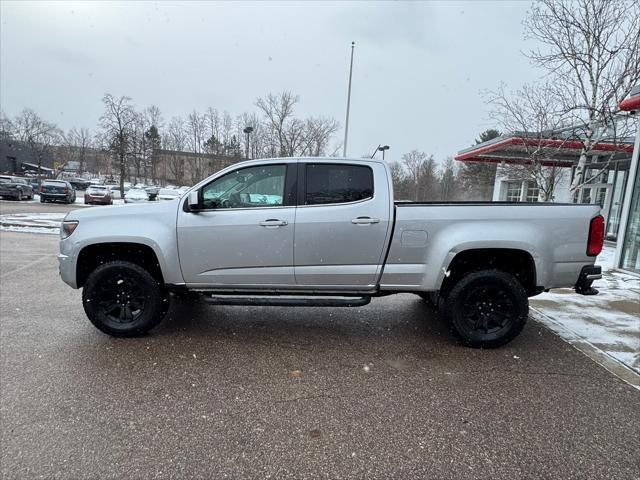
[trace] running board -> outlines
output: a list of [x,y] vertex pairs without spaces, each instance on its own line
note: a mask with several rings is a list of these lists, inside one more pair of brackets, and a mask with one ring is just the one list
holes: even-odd
[[313,307],[357,307],[369,304],[371,300],[371,296],[355,297],[328,297],[271,295],[259,296],[242,296],[220,295],[212,295],[202,294],[200,298],[202,302],[212,305],[258,306],[290,306]]

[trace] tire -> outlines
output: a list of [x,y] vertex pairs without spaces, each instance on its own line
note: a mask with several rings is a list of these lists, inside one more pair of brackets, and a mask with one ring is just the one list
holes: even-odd
[[[102,265],[95,269],[89,276],[84,287],[82,297],[84,310],[92,324],[101,331],[115,337],[131,337],[144,335],[160,323],[168,311],[169,305],[169,297],[164,288],[147,270],[133,263],[124,261],[113,261]],[[120,303],[126,294],[126,303]]]
[[45,198],[41,195],[40,197],[40,201],[41,203],[45,203],[46,202]]
[[514,276],[500,270],[484,270],[467,274],[454,285],[444,301],[444,312],[449,321],[452,331],[465,345],[476,348],[497,348],[510,342],[521,332],[528,318],[528,300],[526,292],[521,284]]

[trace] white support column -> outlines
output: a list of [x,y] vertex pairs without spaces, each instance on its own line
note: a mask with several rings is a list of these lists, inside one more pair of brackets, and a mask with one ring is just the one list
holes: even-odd
[[616,245],[616,249],[614,259],[614,268],[620,268],[620,264],[627,226],[629,222],[630,209],[636,176],[636,172],[639,167],[640,143],[640,118],[636,117],[636,121],[638,125],[628,176],[620,223]]

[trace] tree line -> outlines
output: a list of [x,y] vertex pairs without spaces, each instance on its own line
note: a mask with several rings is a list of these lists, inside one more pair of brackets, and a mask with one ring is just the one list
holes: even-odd
[[104,109],[94,134],[87,128],[72,128],[65,132],[54,123],[46,121],[31,109],[25,109],[13,118],[7,117],[3,112],[0,116],[0,135],[3,140],[13,139],[23,144],[29,150],[40,171],[45,158],[54,156],[67,162],[78,161],[80,175],[87,169],[87,159],[91,150],[109,153],[111,163],[105,167],[119,176],[122,190],[125,180],[162,182],[161,173],[156,168],[155,153],[161,150],[196,154],[186,158],[182,156],[169,154],[169,171],[176,179],[186,172],[190,175],[184,181],[195,183],[208,175],[206,155],[215,156],[259,158],[336,155],[341,144],[331,145],[340,125],[334,118],[319,116],[299,117],[295,111],[301,98],[288,91],[277,94],[269,94],[256,100],[255,104],[257,111],[242,114],[234,117],[228,112],[209,107],[202,111],[195,110],[184,116],[175,116],[166,121],[160,109],[154,105],[139,110],[130,97],[105,94],[102,100]]
[[[417,201],[451,201],[482,200],[487,201],[492,199],[496,170],[495,164],[457,162],[451,157],[447,157],[443,162],[438,163],[433,156],[421,151],[413,150],[402,155],[401,160],[389,163],[394,187],[394,195],[396,200]],[[478,144],[500,136],[500,132],[494,129],[490,129],[481,133],[474,143]]]
[[[154,105],[138,110],[130,97],[105,94],[102,100],[104,109],[94,134],[87,128],[72,128],[66,131],[40,117],[35,111],[27,108],[11,119],[3,113],[0,118],[0,130],[3,140],[14,139],[28,148],[39,169],[47,157],[55,156],[60,169],[70,161],[77,161],[80,174],[100,170],[114,174],[123,190],[125,181],[165,183],[168,177],[193,184],[210,174],[207,159],[211,156],[233,157],[237,159],[300,156],[338,156],[341,143],[332,143],[340,125],[332,118],[313,116],[302,119],[294,114],[300,97],[289,92],[277,94],[269,94],[256,100],[256,111],[236,116],[210,107],[202,111],[195,110],[183,117],[175,116],[166,121],[158,107]],[[490,173],[483,176],[484,182],[478,182],[477,170],[485,166],[459,165],[448,157],[441,166],[431,155],[413,150],[401,156],[403,161],[390,163],[397,198],[417,201],[467,199],[490,199],[493,180]],[[157,152],[165,153],[168,173],[164,174],[158,167]],[[104,152],[103,163],[95,161],[95,152]],[[244,133],[248,126],[252,130],[248,136]],[[195,155],[185,156],[184,151]]]

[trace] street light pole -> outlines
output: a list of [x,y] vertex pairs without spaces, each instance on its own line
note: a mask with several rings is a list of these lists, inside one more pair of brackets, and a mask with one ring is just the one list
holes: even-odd
[[253,130],[253,127],[249,126],[246,126],[243,131],[246,135],[246,159],[249,159],[250,143],[250,134]]
[[352,41],[351,46],[351,55],[349,76],[348,89],[348,93],[346,113],[345,128],[345,133],[343,149],[343,157],[346,157],[347,153],[348,130],[349,124],[350,103],[351,91],[352,78],[353,60],[355,43],[356,42]]

